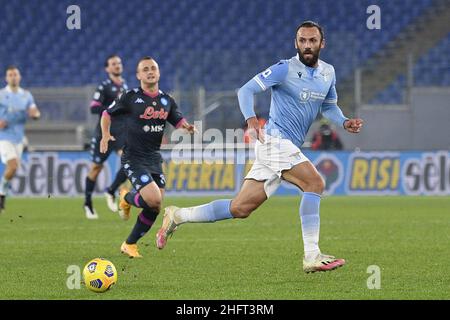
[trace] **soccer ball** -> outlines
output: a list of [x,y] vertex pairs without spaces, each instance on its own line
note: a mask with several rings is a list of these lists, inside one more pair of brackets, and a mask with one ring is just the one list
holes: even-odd
[[97,258],[92,260],[87,263],[83,270],[83,276],[86,287],[90,290],[99,293],[107,291],[111,286],[117,282],[117,272],[115,266],[109,261],[105,259],[101,258]]

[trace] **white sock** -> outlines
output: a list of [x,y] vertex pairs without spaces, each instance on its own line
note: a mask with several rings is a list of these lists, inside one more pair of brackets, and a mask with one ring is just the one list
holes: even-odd
[[8,180],[3,176],[0,182],[0,195],[2,195],[4,196],[8,194],[9,187],[10,183],[10,180]]
[[304,192],[302,198],[300,206],[300,214],[302,226],[302,233],[304,245],[304,250],[305,260],[310,261],[314,260],[320,252],[319,246],[320,218],[319,210],[320,206],[320,195],[315,193],[309,192]]
[[229,210],[230,206],[231,200],[227,199],[228,200],[219,200],[213,201],[207,204],[188,208],[181,208],[176,214],[176,218],[175,220],[177,224],[180,224],[188,222],[213,222],[221,220],[233,218],[233,217]]

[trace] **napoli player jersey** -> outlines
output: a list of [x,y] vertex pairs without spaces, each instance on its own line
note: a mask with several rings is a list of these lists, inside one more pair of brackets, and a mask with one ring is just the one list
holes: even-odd
[[172,97],[160,90],[158,96],[151,96],[141,88],[136,88],[125,93],[112,104],[106,111],[111,117],[112,124],[119,119],[125,120],[125,130],[126,134],[124,152],[123,157],[124,159],[141,161],[146,163],[153,162],[156,168],[153,172],[160,173],[160,163],[162,159],[159,152],[165,127],[167,121],[176,128],[183,123],[184,119],[177,105]]
[[[101,129],[100,122],[101,116],[103,111],[107,109],[110,104],[118,97],[129,88],[125,82],[121,83],[116,83],[108,78],[99,85],[96,90],[94,94],[93,99],[90,106],[91,113],[99,115],[95,134],[99,139],[101,136]],[[111,133],[114,137],[122,134],[124,130],[124,125],[122,121],[118,120],[113,124],[111,124]]]
[[3,120],[7,122],[7,127],[3,129],[0,129],[0,140],[6,140],[15,144],[20,143],[23,141],[28,108],[35,106],[33,97],[29,91],[19,88],[17,92],[13,92],[8,86],[0,90],[0,120]]
[[[316,118],[319,112],[334,122],[341,126],[346,119],[337,105],[337,95],[335,85],[336,81],[334,67],[321,60],[318,61],[318,67],[316,68],[306,66],[299,59],[297,55],[288,60],[282,60],[254,77],[253,79],[263,91],[271,87],[271,101],[269,119],[265,127],[267,134],[291,140],[296,146],[300,147],[303,143],[307,133],[311,125]],[[244,113],[246,119],[250,117]]]

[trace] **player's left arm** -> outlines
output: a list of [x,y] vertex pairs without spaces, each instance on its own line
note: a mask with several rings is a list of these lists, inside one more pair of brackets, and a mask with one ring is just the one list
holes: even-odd
[[34,120],[38,120],[41,116],[41,115],[40,111],[35,103],[34,99],[31,93],[29,93],[27,108],[28,116]]
[[194,125],[190,124],[183,116],[182,113],[178,107],[178,106],[173,98],[170,98],[171,102],[171,107],[167,120],[171,125],[178,129],[178,128],[182,128],[186,130],[191,134],[193,134],[197,131]]
[[359,133],[361,129],[363,124],[363,120],[359,118],[349,118],[345,117],[337,103],[338,98],[336,88],[336,80],[335,75],[333,69],[333,79],[332,84],[326,97],[322,104],[321,108],[321,112],[323,116],[334,123],[339,126],[343,126],[343,128],[349,132],[354,133]]

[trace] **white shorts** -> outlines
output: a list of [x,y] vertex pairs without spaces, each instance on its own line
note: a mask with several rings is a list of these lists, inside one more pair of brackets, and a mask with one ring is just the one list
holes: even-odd
[[24,145],[23,147],[23,143],[19,143],[15,144],[9,141],[5,140],[0,140],[0,156],[2,163],[6,164],[9,161],[13,159],[17,159],[18,162],[20,162],[23,151]]
[[283,170],[288,170],[298,164],[309,160],[290,140],[271,136],[266,134],[264,145],[258,141],[255,144],[255,151],[256,159],[252,167],[244,179],[251,179],[259,181],[265,181],[264,188],[266,194],[268,198],[277,190],[282,181],[281,175]]

